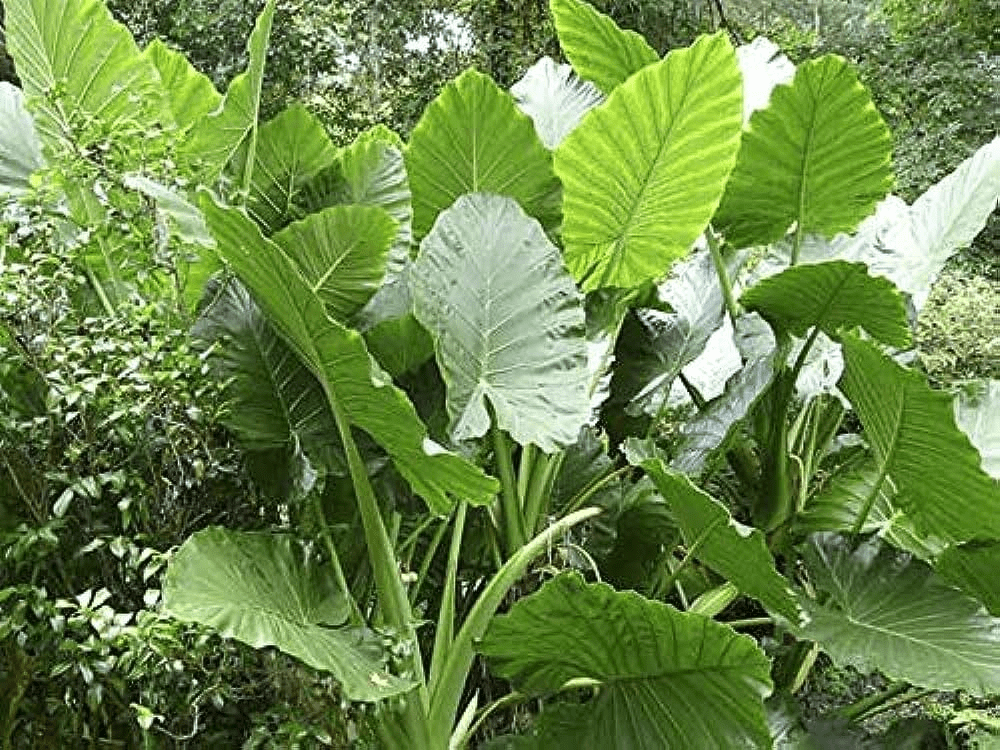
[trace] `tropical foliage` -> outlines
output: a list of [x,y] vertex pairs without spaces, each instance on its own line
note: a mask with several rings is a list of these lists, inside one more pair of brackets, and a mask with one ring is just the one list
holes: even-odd
[[[509,90],[474,69],[457,76],[424,110],[408,139],[379,126],[338,148],[317,117],[297,104],[265,119],[263,93],[277,0],[268,0],[249,35],[246,67],[220,92],[181,55],[155,42],[142,49],[98,0],[7,0],[7,38],[24,90],[0,83],[0,194],[4,202],[1,519],[0,657],[5,665],[0,741],[19,748],[92,733],[151,747],[195,737],[203,711],[222,714],[244,673],[208,652],[253,654],[271,686],[300,669],[318,718],[266,717],[248,747],[278,722],[281,742],[437,750],[468,747],[787,747],[811,742],[794,700],[819,655],[893,680],[883,699],[920,689],[1000,693],[998,592],[988,573],[1000,541],[996,382],[971,385],[962,399],[932,388],[910,362],[914,324],[943,265],[981,232],[1000,199],[1000,138],[988,143],[911,203],[892,195],[891,135],[849,62],[833,54],[794,65],[764,41],[741,47],[720,31],[664,53],[581,0],[552,0],[552,20],[569,67],[544,58]],[[184,676],[131,688],[132,669],[153,659]],[[165,549],[122,544],[170,520]],[[74,670],[81,678],[64,697],[47,691],[45,676]],[[97,517],[104,534],[86,543],[78,531]]]

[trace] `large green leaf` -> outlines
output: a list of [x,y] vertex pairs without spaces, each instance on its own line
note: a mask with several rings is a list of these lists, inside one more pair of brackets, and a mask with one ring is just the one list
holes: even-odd
[[248,212],[269,235],[276,232],[297,216],[296,200],[301,187],[322,170],[335,163],[338,155],[321,122],[301,104],[297,102],[260,127],[257,137],[255,160],[247,203]]
[[347,322],[365,305],[379,287],[385,274],[388,249],[396,234],[396,224],[383,209],[371,206],[341,205],[326,209],[287,226],[271,238],[296,265],[302,279],[308,283],[310,292],[321,300],[328,315],[340,322]]
[[338,680],[347,699],[374,702],[409,691],[414,684],[387,673],[378,637],[361,629],[343,627],[350,611],[349,595],[336,586],[329,564],[321,565],[291,537],[232,531],[216,527],[200,531],[190,537],[172,557],[163,588],[164,611],[178,619],[210,626],[224,635],[257,648],[274,646],[317,669],[328,671]]
[[963,387],[955,403],[955,414],[957,425],[968,437],[980,454],[982,469],[996,480],[1000,480],[1000,380],[983,380],[970,383]]
[[659,458],[645,458],[640,464],[656,485],[663,497],[671,507],[688,549],[692,551],[696,558],[735,585],[741,592],[758,600],[770,610],[794,621],[799,620],[800,610],[787,579],[778,573],[764,537],[759,530],[744,526],[732,518],[725,506],[697,487],[684,475],[667,470]]
[[236,280],[230,280],[213,294],[209,304],[193,329],[193,334],[207,344],[216,343],[212,359],[220,377],[227,385],[231,404],[224,421],[237,435],[244,446],[252,450],[286,448],[297,439],[308,448],[335,442],[337,430],[320,384],[273,329],[245,287]]
[[781,239],[794,223],[799,233],[814,233],[832,237],[836,232],[853,230],[885,195],[891,186],[891,139],[887,128],[849,63],[841,57],[829,55],[800,64],[792,84],[775,87],[768,107],[753,113],[715,222],[736,247],[765,244]]
[[183,148],[184,155],[202,168],[203,178],[210,180],[218,177],[227,166],[233,164],[237,186],[244,187],[247,170],[253,169],[253,153],[257,137],[261,95],[266,57],[275,8],[276,0],[268,0],[256,21],[248,43],[248,65],[246,70],[235,77],[230,83],[221,106],[214,112],[197,122]]
[[724,33],[700,38],[692,47],[673,51],[661,62],[645,68],[619,87],[570,134],[555,152],[555,169],[565,189],[563,235],[567,265],[586,291],[607,286],[630,287],[665,276],[671,262],[686,254],[715,212],[739,148],[741,121],[741,79],[733,49]]
[[804,595],[799,598],[811,619],[794,630],[800,637],[818,642],[836,663],[851,665],[864,672],[879,670],[888,677],[942,690],[966,690],[978,696],[1000,692],[1000,622],[986,614],[979,603],[943,582],[928,565],[871,538],[855,546],[849,539],[828,533],[812,536],[803,554],[812,585],[826,596],[824,604]]
[[558,195],[559,185],[552,168],[552,156],[539,140],[531,120],[518,110],[511,95],[497,87],[490,78],[470,69],[447,86],[426,109],[411,135],[406,160],[413,196],[413,226],[416,239],[423,239],[439,214],[463,194],[477,192],[497,193],[515,198],[527,212],[549,230],[558,225],[560,214]]
[[412,223],[413,217],[412,199],[405,162],[401,148],[381,138],[375,129],[360,135],[357,140],[341,152],[340,163],[345,183],[341,195],[343,202],[381,207],[394,219],[397,225],[397,232],[389,253],[387,264],[387,279],[398,279],[410,257],[410,248],[413,237]]
[[935,566],[939,574],[951,583],[977,599],[994,615],[1000,615],[1000,586],[997,579],[997,574],[1000,569],[1000,542],[991,540],[966,543],[949,547],[940,555]]
[[841,328],[863,327],[871,337],[902,348],[910,342],[910,330],[903,300],[892,284],[887,280],[870,276],[864,264],[841,261],[831,261],[826,263],[793,266],[757,284],[742,295],[740,302],[748,309],[758,311],[776,328],[802,336],[814,326],[831,336],[836,336]]
[[490,429],[489,405],[496,412],[497,424],[522,445],[535,444],[547,452],[573,443],[590,416],[583,302],[563,264],[559,250],[548,240],[541,226],[527,215],[511,197],[475,193],[459,198],[451,208],[443,212],[423,242],[413,269],[413,291],[416,317],[433,335],[439,363],[446,382],[452,436],[456,441],[481,436]]
[[150,60],[159,74],[174,121],[181,128],[187,128],[214,110],[221,103],[222,98],[209,78],[195,69],[183,54],[166,46],[161,40],[157,39],[148,45],[143,52],[143,56]]
[[353,143],[341,150],[335,162],[304,183],[295,200],[298,212],[306,214],[316,212],[333,205],[351,204],[375,206],[386,210],[397,223],[397,235],[389,253],[387,268],[387,282],[398,279],[409,259],[412,240],[412,216],[411,193],[403,155],[394,133],[375,127],[361,134]]
[[605,93],[609,93],[640,69],[659,60],[659,54],[636,32],[623,30],[609,17],[599,12],[584,0],[552,0],[550,5],[561,49],[576,71],[581,77],[594,83]]
[[1000,201],[1000,136],[980,149],[918,198],[908,211],[898,212],[894,221],[881,228],[877,242],[866,245],[863,259],[872,267],[873,272],[887,276],[902,290],[911,294],[918,310],[923,307],[933,282],[951,256],[971,243],[983,228]]
[[29,185],[29,178],[32,173],[44,166],[40,142],[31,116],[25,107],[23,94],[21,90],[6,82],[0,81],[0,120],[3,124],[3,128],[0,132],[0,198],[6,194],[16,194],[25,190]]
[[702,616],[683,612],[630,592],[618,592],[604,584],[586,584],[577,573],[564,573],[545,584],[539,592],[517,602],[507,615],[494,618],[480,646],[498,673],[530,696],[556,692],[570,679],[589,678],[602,684],[594,699],[570,709],[572,716],[546,738],[545,748],[583,750],[617,748],[715,748],[764,747],[770,743],[762,699],[770,693],[769,661],[752,639]]
[[142,56],[129,31],[114,19],[102,0],[5,0],[6,40],[24,90],[35,112],[35,122],[41,136],[52,144],[61,144],[68,140],[82,144],[104,132],[127,129],[126,122],[148,125],[171,118],[163,100],[160,78],[151,62]]
[[846,367],[840,388],[850,400],[861,420],[883,476],[889,476],[900,491],[896,500],[923,530],[954,541],[962,541],[985,535],[1000,537],[1000,487],[981,469],[979,453],[956,426],[951,396],[929,389],[922,374],[901,367],[871,344],[847,334],[843,340]]
[[435,512],[446,512],[453,505],[449,495],[477,505],[491,501],[497,483],[460,457],[431,442],[411,403],[371,358],[360,335],[329,317],[320,298],[313,291],[314,285],[304,279],[297,265],[274,243],[264,238],[255,224],[241,211],[220,207],[205,194],[200,204],[219,245],[219,250],[241,280],[247,286],[273,326],[322,385],[326,394],[344,411],[351,424],[367,432],[391,457],[412,488]]
[[560,65],[548,57],[543,57],[525,73],[523,77],[510,88],[520,110],[531,118],[541,141],[548,149],[554,149],[574,129],[589,110],[603,102],[604,97],[598,89],[591,84],[576,77],[569,65]]

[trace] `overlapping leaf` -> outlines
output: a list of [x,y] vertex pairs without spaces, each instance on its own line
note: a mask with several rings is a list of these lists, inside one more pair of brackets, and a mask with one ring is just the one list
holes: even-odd
[[308,283],[310,292],[322,301],[327,314],[342,323],[349,321],[368,301],[379,287],[385,274],[388,249],[396,235],[396,224],[383,209],[369,206],[343,205],[329,208],[292,223],[271,238],[297,266],[302,279]]
[[3,124],[3,128],[0,132],[0,195],[20,193],[28,187],[30,174],[44,166],[39,138],[32,118],[25,107],[23,94],[21,90],[6,82],[0,81],[0,120]]
[[460,440],[482,436],[491,427],[487,401],[495,412],[498,425],[522,445],[535,444],[547,452],[573,443],[589,417],[589,382],[585,346],[583,300],[563,266],[559,249],[550,243],[540,225],[525,214],[512,198],[476,193],[459,199],[442,214],[423,242],[413,269],[413,288],[416,317],[434,336],[440,366],[448,387],[448,403],[453,439]]
[[201,206],[222,254],[264,310],[269,321],[321,384],[326,394],[342,408],[351,424],[365,431],[389,453],[402,475],[435,512],[446,512],[451,505],[450,496],[459,496],[472,504],[487,503],[495,492],[496,482],[464,460],[430,441],[413,407],[368,354],[360,335],[328,317],[322,301],[312,290],[314,286],[304,279],[295,263],[276,244],[264,238],[254,223],[238,210],[221,208],[203,195]]
[[602,750],[609,748],[764,747],[769,739],[762,700],[771,690],[768,660],[752,639],[700,615],[679,612],[668,605],[646,599],[632,592],[618,592],[604,584],[586,584],[577,573],[565,573],[546,583],[538,593],[517,602],[506,616],[494,618],[479,648],[492,662],[495,671],[532,696],[555,692],[569,679],[588,678],[601,682],[600,693],[586,704],[565,708],[573,713],[556,731],[548,731],[544,747],[555,749]]
[[605,93],[609,93],[640,69],[659,60],[659,56],[643,37],[635,32],[620,29],[611,18],[599,12],[590,4],[581,0],[552,0],[550,6],[561,49],[577,73],[584,79],[593,82]]
[[510,88],[520,110],[531,117],[541,141],[548,149],[554,149],[573,130],[588,111],[604,101],[604,97],[594,85],[578,78],[569,65],[557,63],[548,57],[543,57],[525,73],[523,77]]
[[175,124],[181,128],[187,128],[216,109],[223,99],[209,78],[195,69],[183,54],[166,46],[161,40],[157,39],[150,43],[143,52],[143,56],[150,60],[158,72]]
[[778,85],[791,83],[795,74],[795,66],[771,40],[759,35],[750,43],[736,47],[736,53],[744,83],[743,90],[744,94],[743,101],[744,123],[748,122],[754,111],[767,108],[773,89]]
[[559,186],[552,169],[552,156],[539,140],[531,120],[518,110],[511,95],[498,88],[490,78],[470,69],[447,86],[426,109],[411,135],[405,159],[413,195],[413,228],[416,239],[422,239],[430,229],[439,212],[447,208],[461,195],[474,192],[489,192],[514,197],[526,212],[550,230],[558,225],[560,216],[558,194]]
[[247,170],[253,169],[253,162],[246,159],[257,136],[261,94],[267,49],[277,0],[268,0],[256,22],[248,43],[249,59],[247,69],[231,81],[221,105],[215,112],[197,122],[184,146],[184,155],[201,166],[205,179],[215,179],[228,165],[233,164],[237,184],[243,186]]
[[970,383],[964,387],[955,403],[955,415],[957,424],[980,453],[982,469],[996,480],[1000,480],[1000,380],[986,380]]
[[792,629],[801,637],[818,642],[838,664],[853,665],[863,672],[878,670],[891,678],[945,690],[966,690],[976,695],[991,695],[1000,690],[1000,621],[986,614],[978,602],[949,586],[927,565],[872,538],[856,546],[848,538],[830,534],[812,536],[804,553],[812,584],[828,597],[823,605],[804,595],[799,598],[810,617],[808,623]]
[[[722,290],[709,253],[698,253],[676,264],[670,277],[659,288],[659,298],[670,305],[672,312],[666,313],[655,310],[640,310],[626,325],[618,342],[619,360],[614,372],[611,387],[614,402],[634,408],[641,407],[649,411],[647,404],[658,396],[666,398],[665,392],[681,371],[703,351],[710,336],[723,322],[724,311]],[[653,403],[654,412],[658,405]]]
[[829,55],[800,64],[792,84],[775,87],[769,107],[753,113],[740,150],[739,157],[715,221],[731,243],[738,247],[766,244],[781,239],[794,223],[798,232],[832,236],[837,232],[854,230],[888,191],[891,184],[891,139],[886,127],[849,63],[841,57]]
[[897,501],[925,532],[934,533],[953,541],[963,541],[984,535],[1000,536],[1000,488],[981,468],[979,454],[962,432],[956,427],[952,400],[947,394],[931,390],[920,373],[907,370],[879,352],[873,345],[848,334],[843,340],[846,367],[840,386],[860,418],[882,474],[890,476],[899,490]]
[[613,92],[607,102],[592,111],[555,151],[555,166],[565,190],[563,235],[567,266],[586,291],[608,286],[630,287],[665,276],[671,262],[686,254],[714,214],[739,147],[741,120],[741,80],[733,48],[723,34],[701,37],[692,47],[671,52],[664,60],[645,68]]
[[800,608],[786,579],[778,573],[763,534],[734,520],[723,505],[693,484],[686,476],[667,470],[659,458],[647,458],[640,463],[671,508],[687,545],[696,558],[735,585],[741,592],[758,600],[770,610],[796,622],[800,615]]
[[276,232],[297,216],[295,201],[302,186],[323,169],[330,167],[337,160],[337,151],[327,135],[321,122],[301,104],[294,104],[260,127],[257,137],[255,160],[247,202],[248,211],[268,235]]
[[906,346],[910,339],[909,325],[902,298],[889,281],[869,275],[865,264],[831,261],[824,263],[793,266],[757,284],[743,294],[740,301],[748,309],[758,311],[776,328],[802,336],[815,327],[832,336],[837,336],[839,329],[862,326],[873,338],[900,347]]
[[744,365],[726,381],[723,392],[709,401],[706,406],[680,428],[681,436],[670,468],[694,476],[700,475],[706,468],[711,457],[725,445],[727,439],[741,421],[746,418],[754,404],[763,396],[774,379],[776,371],[777,345],[773,334],[767,324],[757,315],[752,313],[737,319],[736,334],[740,353],[745,361]]
[[122,129],[127,120],[149,125],[170,120],[169,112],[163,101],[160,78],[151,62],[141,55],[129,31],[114,19],[102,0],[5,0],[6,39],[25,92],[35,110],[35,123],[42,138],[55,145],[68,140],[86,142],[97,133]]
[[389,674],[384,667],[385,657],[375,636],[357,628],[342,627],[350,614],[348,594],[337,587],[327,564],[321,565],[290,537],[232,531],[215,527],[198,532],[189,538],[173,556],[166,577],[163,594],[165,612],[178,619],[208,625],[223,634],[256,648],[274,646],[313,667],[330,672],[340,682],[346,698],[362,701],[376,701],[409,691],[414,685]]

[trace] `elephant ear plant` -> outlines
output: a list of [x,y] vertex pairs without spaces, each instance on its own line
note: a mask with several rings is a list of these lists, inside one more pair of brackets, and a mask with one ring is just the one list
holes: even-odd
[[[892,680],[884,696],[841,712],[854,720],[914,688],[1000,693],[1000,598],[990,572],[1000,558],[996,383],[979,384],[957,401],[906,364],[913,322],[942,263],[979,233],[1000,197],[1000,140],[993,141],[910,206],[891,195],[890,135],[848,62],[833,55],[794,66],[762,42],[737,50],[721,32],[663,56],[580,0],[552,0],[552,14],[569,66],[542,59],[509,93],[475,70],[460,75],[430,104],[407,142],[381,127],[338,149],[312,114],[298,104],[263,125],[256,116],[274,2],[267,4],[251,38],[249,70],[209,103],[187,61],[157,44],[144,51],[134,93],[173,113],[185,138],[178,153],[203,182],[185,194],[135,176],[133,183],[201,244],[184,293],[202,301],[194,331],[229,390],[228,426],[288,506],[309,508],[316,524],[268,535],[210,528],[195,534],[173,554],[163,594],[165,612],[257,647],[275,647],[334,677],[348,701],[379,705],[365,714],[377,747],[438,750],[471,746],[560,748],[783,747],[808,742],[792,701],[819,654]],[[25,180],[42,158],[27,140],[3,136],[0,180]],[[45,16],[23,0],[7,5],[14,53],[35,19],[45,35]],[[520,734],[503,737],[497,718],[539,698]],[[60,111],[37,117],[40,133],[58,132]]]

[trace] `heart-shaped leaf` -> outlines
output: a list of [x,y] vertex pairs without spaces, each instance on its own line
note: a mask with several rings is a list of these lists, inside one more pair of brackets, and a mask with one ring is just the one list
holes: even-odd
[[692,47],[673,51],[661,62],[648,66],[613,91],[606,102],[592,111],[555,151],[555,169],[565,188],[563,236],[567,266],[586,291],[608,286],[631,287],[665,276],[672,261],[686,255],[713,215],[733,165],[740,138],[742,84],[733,48],[724,34],[701,37]]

